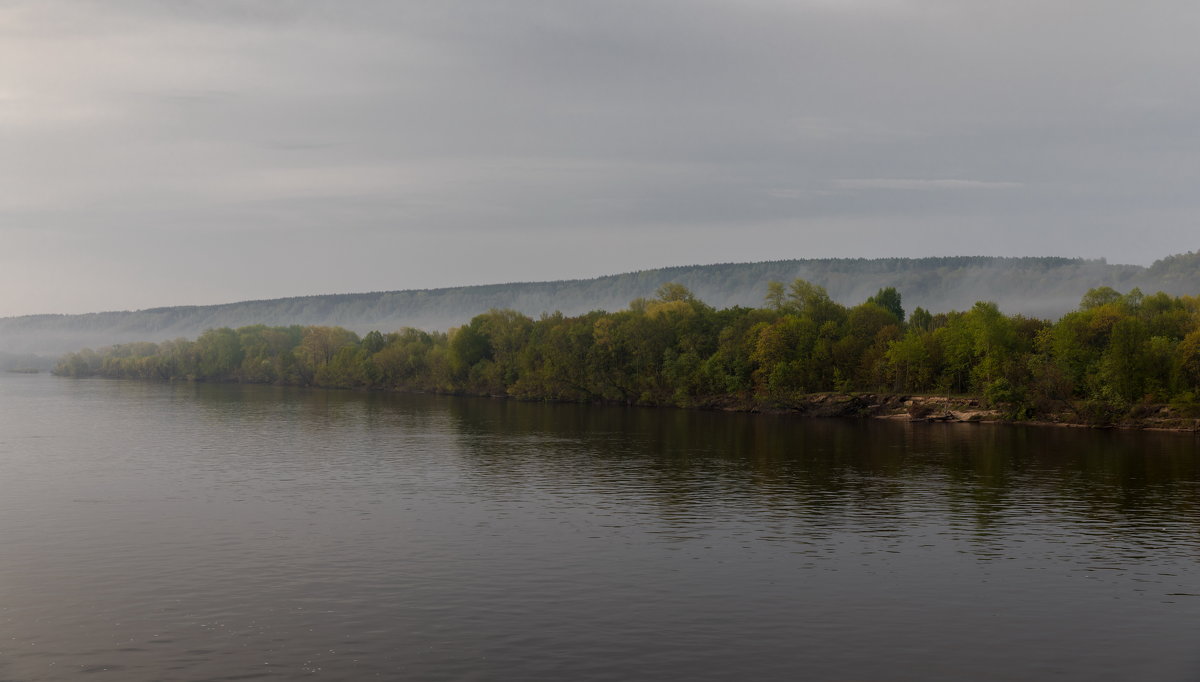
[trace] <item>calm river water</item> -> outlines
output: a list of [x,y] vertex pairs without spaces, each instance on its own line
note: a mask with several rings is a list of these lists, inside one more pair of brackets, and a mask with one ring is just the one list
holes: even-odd
[[174,385],[0,374],[0,680],[239,680],[259,678],[462,680],[1200,680],[1200,440],[1193,435],[791,418],[240,386]]

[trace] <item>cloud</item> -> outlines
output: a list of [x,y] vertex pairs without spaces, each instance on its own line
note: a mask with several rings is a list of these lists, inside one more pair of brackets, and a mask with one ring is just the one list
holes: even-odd
[[[62,264],[86,262],[98,241],[123,245],[109,255],[130,280],[104,307],[125,307],[147,260],[176,263],[175,272],[198,278],[235,243],[262,270],[219,295],[250,298],[315,286],[341,291],[366,278],[322,263],[329,249],[295,245],[341,241],[384,261],[365,257],[397,287],[476,281],[485,272],[524,280],[563,275],[571,268],[608,273],[660,263],[799,255],[860,256],[865,244],[896,249],[887,237],[901,223],[920,237],[920,226],[986,225],[995,238],[964,241],[974,252],[1040,254],[1049,231],[1087,256],[1132,254],[1128,225],[1138,226],[1138,259],[1191,249],[1200,180],[1200,92],[1191,86],[1200,56],[1200,4],[1189,2],[906,0],[616,0],[476,2],[213,1],[133,0],[102,5],[74,0],[8,0],[0,12],[0,239],[21,231],[29,273],[46,272],[64,294],[82,286]],[[204,283],[154,280],[147,271],[141,287],[160,298],[135,305],[171,305],[175,292],[206,291]],[[0,301],[0,312],[40,310],[36,283]],[[28,231],[73,235],[40,248]],[[104,296],[104,284],[89,283],[89,295]],[[0,293],[13,279],[0,271]]]

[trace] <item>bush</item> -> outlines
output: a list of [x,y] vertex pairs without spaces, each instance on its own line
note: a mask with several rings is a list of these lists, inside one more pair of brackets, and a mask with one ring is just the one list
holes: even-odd
[[1079,415],[1082,421],[1090,426],[1098,427],[1115,425],[1128,410],[1128,405],[1119,399],[1110,387],[1105,386],[1088,400],[1081,401],[1078,406]]
[[1025,389],[1021,387],[1014,387],[1006,378],[1000,378],[990,383],[985,387],[984,396],[989,406],[999,410],[1004,418],[1010,420],[1024,420],[1030,418],[1034,411],[1034,406],[1028,401]]
[[1195,393],[1189,391],[1178,395],[1170,402],[1169,406],[1173,415],[1184,418],[1200,418],[1200,402]]

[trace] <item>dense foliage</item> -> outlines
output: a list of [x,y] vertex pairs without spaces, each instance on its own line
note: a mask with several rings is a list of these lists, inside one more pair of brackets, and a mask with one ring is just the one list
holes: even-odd
[[1172,402],[1183,410],[1194,409],[1200,389],[1200,297],[1146,296],[1136,289],[1125,295],[1106,287],[1090,290],[1077,309],[1055,322],[1003,314],[994,303],[980,302],[964,312],[932,314],[918,307],[906,317],[900,293],[889,286],[853,308],[834,302],[823,288],[799,279],[788,286],[772,281],[763,307],[714,309],[679,284],[664,284],[653,299],[636,299],[623,311],[544,315],[536,320],[512,310],[492,310],[445,334],[408,329],[386,334],[374,330],[361,337],[339,326],[218,328],[193,340],[121,344],[100,352],[86,350],[66,356],[55,371],[63,375],[175,380],[226,381],[514,396],[527,399],[577,401],[615,401],[629,404],[732,407],[741,409],[786,408],[814,392],[841,391],[977,395],[1016,418],[1056,413],[1094,422],[1110,421],[1144,404]]

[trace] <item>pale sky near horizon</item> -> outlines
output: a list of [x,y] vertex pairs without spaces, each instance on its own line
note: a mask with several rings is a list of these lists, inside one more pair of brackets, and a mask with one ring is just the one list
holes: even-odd
[[1200,248],[1200,87],[1200,3],[1189,1],[1066,0],[605,0],[405,1],[285,0],[124,1],[0,0],[0,316],[127,309],[303,295],[585,277],[670,265],[793,258],[955,255],[1061,255],[1146,264],[1160,257]]

